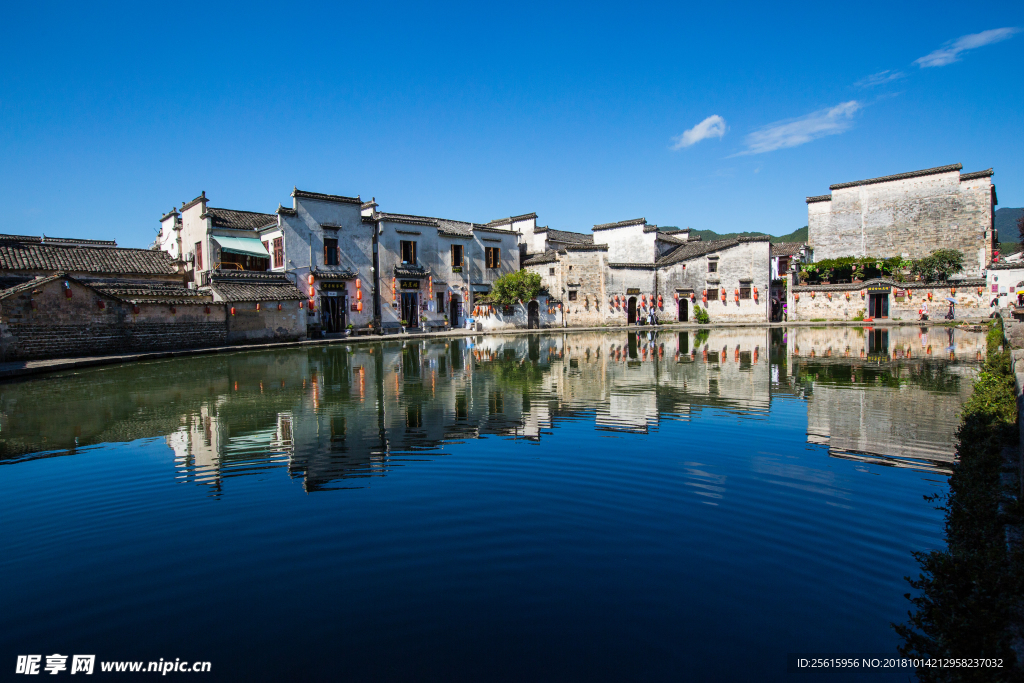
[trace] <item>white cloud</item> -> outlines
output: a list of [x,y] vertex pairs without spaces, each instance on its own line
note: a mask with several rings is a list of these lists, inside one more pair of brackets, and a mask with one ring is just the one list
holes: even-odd
[[673,138],[675,143],[671,149],[678,150],[692,145],[702,140],[714,137],[722,138],[725,134],[727,130],[725,119],[718,115],[713,115],[708,117],[693,127],[682,134]]
[[742,155],[758,154],[801,145],[819,138],[844,132],[852,126],[852,116],[864,106],[855,99],[826,109],[819,110],[798,118],[776,122],[749,134],[745,140],[747,149],[734,156]]
[[922,68],[944,66],[959,60],[961,53],[973,49],[1001,41],[1009,38],[1021,30],[1014,27],[1005,27],[963,36],[941,48],[930,53],[918,59],[913,62]]
[[854,85],[860,88],[868,88],[877,86],[904,78],[905,74],[900,71],[885,70],[878,73],[867,76],[857,81]]

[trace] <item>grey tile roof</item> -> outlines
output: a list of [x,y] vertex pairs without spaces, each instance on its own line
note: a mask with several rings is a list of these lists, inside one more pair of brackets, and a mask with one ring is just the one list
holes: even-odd
[[990,270],[1013,270],[1017,269],[1024,270],[1024,261],[1018,261],[1016,262],[1004,262],[990,263],[986,268]]
[[472,237],[473,224],[461,222],[438,219],[438,223],[439,233],[447,236]]
[[488,222],[487,225],[490,226],[512,223],[516,221],[525,220],[531,218],[537,219],[537,215],[535,212],[526,214],[493,220]]
[[892,181],[962,170],[962,165],[958,163],[949,165],[914,171],[857,181],[847,182],[830,185],[828,189],[833,190]]
[[0,234],[0,242],[6,242],[10,241],[14,242],[35,243],[41,243],[43,238],[36,236],[26,236],[18,235]]
[[396,264],[394,268],[394,273],[395,277],[423,278],[431,275],[431,271],[427,268],[417,265],[410,265]]
[[718,251],[734,247],[742,243],[755,242],[770,242],[770,236],[741,236],[734,238],[704,242],[688,242],[678,247],[655,262],[658,267],[663,267],[709,254]]
[[297,190],[297,188],[293,188],[292,196],[298,198],[303,198],[324,201],[362,205],[362,200],[358,197],[352,197]]
[[570,244],[593,244],[594,240],[592,234],[586,234],[560,230],[548,229],[547,234],[548,240],[558,242]]
[[968,278],[943,282],[900,282],[887,278],[877,278],[858,283],[841,283],[825,285],[802,285],[790,286],[793,292],[808,292],[813,291],[817,292],[830,291],[859,291],[871,285],[879,284],[884,285],[890,285],[895,288],[904,289],[929,289],[947,287],[983,287],[987,284],[985,278]]
[[197,290],[174,284],[154,283],[112,282],[89,283],[92,288],[107,295],[133,303],[138,303],[171,299],[178,301],[203,301],[209,296]]
[[23,292],[30,291],[39,286],[45,285],[55,280],[67,277],[66,273],[58,273],[50,275],[44,276],[39,276],[27,281],[13,286],[6,289],[0,290],[0,299],[6,298]]
[[112,240],[98,240],[88,239],[66,238],[51,237],[44,234],[42,240],[42,244],[51,244],[59,246],[83,246],[106,247],[116,247],[116,241]]
[[257,230],[277,223],[277,215],[246,211],[207,207],[206,212],[203,216],[211,216],[213,227],[219,227],[244,230]]
[[264,272],[240,271],[211,274],[209,289],[211,289],[227,302],[235,302],[300,300],[307,298],[284,274]]
[[145,274],[175,274],[177,269],[169,254],[158,250],[78,246],[57,246],[46,244],[0,242],[0,271],[27,270],[64,271],[83,273],[124,275]]
[[826,201],[831,201],[832,197],[830,193],[827,195],[823,195],[808,197],[805,200],[806,204]]
[[789,256],[797,254],[806,244],[799,242],[785,242],[783,243],[772,243],[770,255],[773,256]]
[[680,245],[681,244],[686,244],[687,240],[676,237],[673,235],[659,232],[656,239],[667,243]]

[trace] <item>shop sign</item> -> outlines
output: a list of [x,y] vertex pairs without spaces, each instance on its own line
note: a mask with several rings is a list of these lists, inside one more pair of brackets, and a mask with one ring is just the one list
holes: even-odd
[[320,289],[324,291],[333,290],[343,290],[347,289],[347,282],[320,282]]
[[420,289],[420,280],[400,280],[400,288],[404,290],[416,290]]
[[629,288],[625,291],[627,295],[639,295],[640,293],[640,289],[638,288]]
[[891,285],[883,285],[877,284],[866,287],[868,292],[877,294],[880,293],[888,294],[891,290]]

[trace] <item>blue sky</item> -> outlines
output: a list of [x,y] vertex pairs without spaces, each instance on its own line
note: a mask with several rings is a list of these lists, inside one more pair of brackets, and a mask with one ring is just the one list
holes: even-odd
[[383,210],[479,221],[534,211],[552,228],[586,231],[594,224],[644,216],[652,223],[725,231],[757,230],[781,235],[806,224],[805,196],[827,193],[829,184],[959,162],[967,172],[993,167],[1001,206],[1024,206],[1024,4],[994,1],[977,12],[959,3],[860,3],[856,6],[667,4],[298,4],[22,4],[7,6],[0,78],[0,232],[114,239],[126,247],[150,244],[162,213],[205,190],[214,206],[272,212],[294,187],[377,199]]

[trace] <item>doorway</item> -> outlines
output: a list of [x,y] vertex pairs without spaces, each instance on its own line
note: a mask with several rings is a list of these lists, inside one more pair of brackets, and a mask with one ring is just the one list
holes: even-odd
[[406,327],[411,328],[418,328],[419,318],[418,293],[413,292],[401,292],[401,319],[406,321]]
[[870,294],[869,307],[869,316],[873,318],[887,318],[889,310],[889,298],[888,293],[882,293],[876,294]]
[[528,329],[537,329],[540,327],[539,322],[539,303],[535,300],[528,303]]
[[449,307],[450,309],[449,315],[451,327],[456,328],[461,326],[462,322],[462,303],[458,295],[453,294],[450,299]]
[[681,297],[678,303],[678,322],[688,322],[688,299]]
[[630,297],[628,300],[628,324],[633,325],[637,323],[637,302],[636,297]]
[[331,334],[344,332],[346,325],[346,314],[344,302],[344,298],[340,296],[331,296],[331,292],[321,300],[324,331]]

